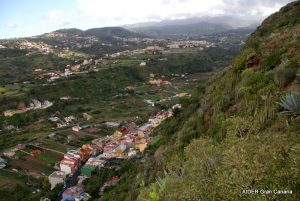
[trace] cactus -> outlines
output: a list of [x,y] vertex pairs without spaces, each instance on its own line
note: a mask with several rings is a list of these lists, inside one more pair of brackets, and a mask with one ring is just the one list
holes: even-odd
[[299,115],[300,113],[300,94],[296,92],[291,92],[285,95],[286,96],[281,97],[280,102],[278,104],[286,110],[281,113],[285,114],[292,115]]

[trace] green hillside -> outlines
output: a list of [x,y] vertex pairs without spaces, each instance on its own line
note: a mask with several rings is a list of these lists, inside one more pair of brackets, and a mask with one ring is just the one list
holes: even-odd
[[95,36],[100,38],[104,38],[121,37],[125,38],[136,37],[145,37],[141,34],[139,34],[135,32],[131,31],[128,30],[120,27],[105,27],[101,28],[95,28],[86,30],[84,33],[88,35]]
[[[265,20],[249,38],[241,54],[234,59],[231,66],[225,69],[208,82],[205,86],[199,86],[191,98],[182,101],[183,108],[175,113],[174,117],[163,123],[155,132],[157,140],[151,145],[147,155],[141,163],[135,162],[130,163],[131,168],[121,167],[122,176],[118,185],[107,190],[99,200],[138,200],[143,201],[178,200],[182,201],[213,200],[300,200],[300,86],[300,20],[300,1],[289,4]],[[248,194],[244,190],[258,190],[258,193]]]

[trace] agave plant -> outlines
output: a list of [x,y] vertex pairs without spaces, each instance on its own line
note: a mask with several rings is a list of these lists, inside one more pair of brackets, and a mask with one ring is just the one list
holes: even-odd
[[294,115],[299,115],[300,113],[300,94],[296,92],[291,92],[285,95],[286,96],[281,97],[280,102],[278,104],[286,110],[281,113],[285,114]]

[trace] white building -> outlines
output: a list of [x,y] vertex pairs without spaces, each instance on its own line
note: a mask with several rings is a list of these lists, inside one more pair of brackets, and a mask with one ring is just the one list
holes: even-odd
[[51,190],[54,189],[57,184],[59,184],[63,183],[66,177],[66,176],[65,172],[61,171],[56,171],[54,172],[50,175],[48,176],[49,182],[51,185]]
[[73,126],[72,129],[73,131],[78,132],[82,129],[81,127],[77,125],[78,126]]
[[144,61],[140,63],[140,66],[146,66],[146,61],[145,63]]

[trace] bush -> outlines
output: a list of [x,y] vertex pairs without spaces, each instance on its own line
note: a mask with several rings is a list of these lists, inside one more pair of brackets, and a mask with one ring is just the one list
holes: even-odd
[[297,71],[295,70],[297,69],[289,68],[281,68],[276,71],[275,70],[274,80],[277,85],[281,87],[285,87],[286,86],[292,82],[293,82],[296,76]]
[[282,112],[283,114],[298,115],[300,114],[300,97],[299,93],[294,92],[290,92],[292,93],[287,94],[281,98],[279,103],[278,104],[286,110]]
[[276,67],[274,74],[274,80],[277,85],[281,87],[284,87],[293,82],[296,76],[297,72],[297,68],[295,68],[295,62],[293,58],[290,62],[290,60],[286,58],[285,60],[284,58],[278,67]]

